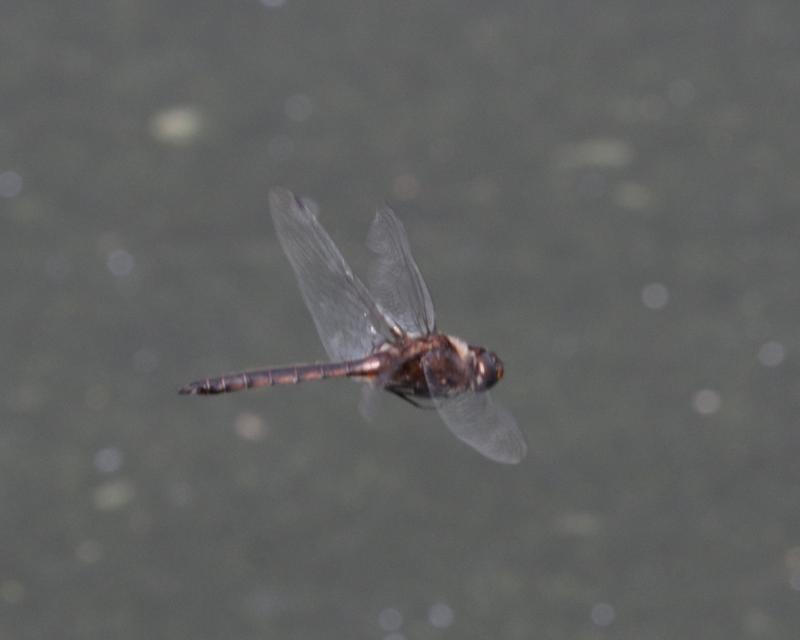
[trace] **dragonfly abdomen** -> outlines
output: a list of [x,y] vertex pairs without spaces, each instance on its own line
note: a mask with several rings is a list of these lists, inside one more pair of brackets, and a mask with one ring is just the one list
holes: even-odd
[[328,378],[362,376],[374,375],[381,366],[380,358],[370,357],[363,360],[278,367],[256,370],[237,372],[193,382],[186,385],[178,391],[182,394],[214,395],[256,388],[296,384],[301,382],[321,380]]

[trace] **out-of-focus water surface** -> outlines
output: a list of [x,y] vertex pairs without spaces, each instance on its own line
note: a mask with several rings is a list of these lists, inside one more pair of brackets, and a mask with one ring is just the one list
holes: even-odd
[[[12,638],[631,638],[794,638],[800,625],[800,340],[800,168],[798,8],[795,2],[608,2],[384,3],[253,0],[240,2],[5,2],[0,10],[0,354],[0,636]],[[453,439],[435,416],[387,396],[374,424],[359,417],[357,385],[337,381],[209,399],[178,397],[174,390],[189,379],[242,367],[320,359],[324,355],[266,213],[266,193],[282,184],[316,199],[324,223],[357,270],[365,263],[363,240],[374,209],[387,201],[400,213],[437,305],[439,328],[499,351],[508,371],[495,396],[514,411],[530,442],[530,456],[517,468],[492,464]]]

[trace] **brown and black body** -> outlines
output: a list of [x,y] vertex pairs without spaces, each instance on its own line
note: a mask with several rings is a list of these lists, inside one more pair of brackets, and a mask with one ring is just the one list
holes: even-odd
[[[396,341],[383,343],[371,354],[365,358],[334,363],[302,364],[231,373],[189,383],[178,391],[182,394],[210,395],[278,385],[288,385],[331,378],[352,378],[371,381],[391,392],[412,402],[414,398],[440,397],[470,391],[481,391],[494,385],[503,375],[502,364],[498,358],[481,347],[472,347],[456,337],[435,333],[427,336],[413,337],[402,335]],[[427,380],[432,377],[435,381],[432,389]]]
[[358,360],[330,363],[301,364],[236,372],[193,382],[186,385],[179,390],[179,394],[211,395],[264,387],[296,384],[303,382],[346,377],[371,378],[376,376],[385,365],[385,358],[377,354]]
[[391,375],[382,383],[385,389],[406,399],[446,397],[462,393],[483,391],[494,385],[503,375],[503,365],[496,356],[482,348],[470,346],[459,338],[438,333],[415,338],[406,337],[398,343],[386,346],[386,352],[391,353],[394,365],[391,369]]

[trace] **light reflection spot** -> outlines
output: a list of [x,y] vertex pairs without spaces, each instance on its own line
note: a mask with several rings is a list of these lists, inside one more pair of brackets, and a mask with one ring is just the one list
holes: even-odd
[[113,473],[119,470],[122,466],[124,458],[122,451],[118,448],[113,446],[103,448],[97,451],[94,456],[94,464],[96,469],[102,473]]
[[101,511],[112,511],[121,509],[128,505],[134,498],[135,492],[133,485],[127,481],[121,480],[106,483],[97,487],[94,492],[94,507]]
[[589,167],[616,169],[628,166],[634,158],[635,154],[633,147],[626,140],[614,138],[591,138],[575,143],[562,145],[557,151],[557,165],[563,169],[579,169]]
[[150,120],[150,129],[152,136],[161,142],[171,144],[184,144],[196,138],[203,125],[203,119],[200,111],[193,107],[187,106],[179,106],[166,109],[155,114]]
[[21,175],[14,171],[5,171],[0,173],[0,197],[6,198],[8,199],[16,197],[21,191],[23,187],[23,179]]
[[781,364],[785,357],[785,348],[780,342],[774,341],[769,341],[762,345],[758,352],[758,359],[763,366],[770,367],[775,367]]
[[263,418],[257,414],[249,412],[243,412],[237,415],[234,426],[237,436],[244,440],[253,442],[263,440],[267,433],[268,429]]
[[669,292],[665,285],[658,283],[651,283],[642,288],[641,295],[642,303],[649,309],[656,310],[661,309],[666,306],[669,300]]
[[615,611],[611,604],[605,603],[596,603],[591,610],[591,618],[594,624],[603,627],[608,626],[615,620]]
[[579,536],[590,536],[598,534],[602,528],[602,523],[599,517],[589,512],[579,511],[572,511],[559,514],[554,520],[554,526],[557,531],[566,535]]
[[133,256],[123,249],[115,249],[108,254],[106,262],[107,267],[112,274],[117,277],[126,277],[130,275],[133,270],[135,263]]
[[454,612],[446,603],[435,603],[430,608],[428,614],[428,618],[431,625],[436,628],[444,629],[452,625],[454,620]]
[[382,610],[378,616],[378,623],[384,631],[395,631],[399,630],[403,623],[403,617],[401,613],[398,609],[389,607]]
[[795,546],[788,549],[785,555],[785,561],[787,569],[792,572],[800,575],[800,546]]
[[703,415],[710,415],[716,413],[721,407],[721,398],[719,393],[710,389],[703,389],[696,392],[693,397],[692,403],[694,410]]

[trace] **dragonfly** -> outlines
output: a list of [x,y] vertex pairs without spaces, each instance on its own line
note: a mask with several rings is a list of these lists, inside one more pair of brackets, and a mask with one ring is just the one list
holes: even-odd
[[310,201],[299,198],[287,189],[275,188],[269,194],[270,211],[281,246],[293,269],[301,293],[330,361],[234,372],[189,383],[180,389],[179,394],[212,395],[249,389],[333,378],[350,378],[368,383],[361,411],[368,415],[374,390],[385,390],[421,408],[435,408],[449,430],[459,439],[493,461],[509,464],[519,463],[527,453],[527,443],[512,414],[493,399],[489,391],[504,375],[503,363],[496,354],[480,346],[474,346],[457,337],[437,332],[431,294],[412,255],[404,226],[389,207],[379,209],[369,229],[367,245],[374,254],[366,285],[350,269],[339,249],[319,221]]

